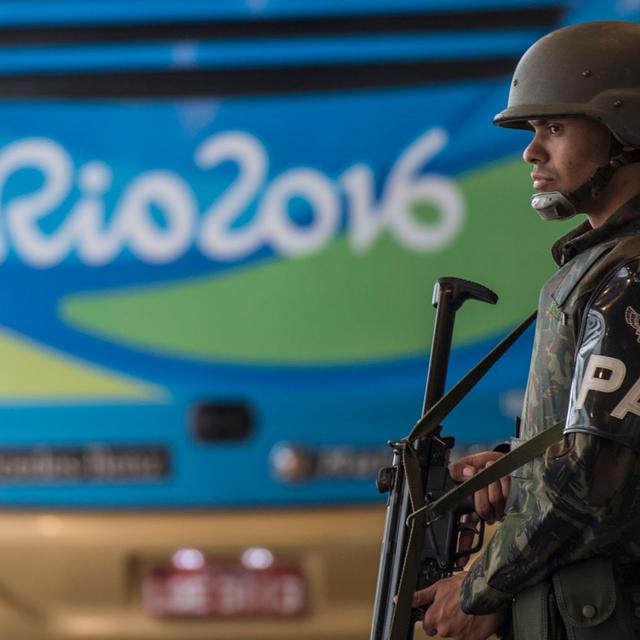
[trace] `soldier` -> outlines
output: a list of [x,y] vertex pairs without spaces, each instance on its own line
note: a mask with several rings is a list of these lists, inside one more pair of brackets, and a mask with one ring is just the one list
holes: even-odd
[[[558,422],[564,423],[564,439],[515,473],[475,495],[476,511],[486,520],[504,519],[483,553],[470,568],[415,594],[414,606],[429,606],[422,624],[427,634],[466,640],[484,640],[497,630],[518,640],[640,638],[640,504],[640,163],[640,24],[608,21],[579,24],[559,29],[536,42],[522,57],[514,74],[507,108],[494,118],[495,125],[532,130],[533,136],[522,157],[533,166],[533,206],[544,220],[564,219],[583,211],[588,219],[553,245],[552,255],[560,268],[542,289],[532,358],[519,435],[524,440]],[[488,452],[461,459],[450,471],[460,481],[503,454]]]

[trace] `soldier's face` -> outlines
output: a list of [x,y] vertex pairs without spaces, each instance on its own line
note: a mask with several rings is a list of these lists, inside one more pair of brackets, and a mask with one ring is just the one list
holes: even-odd
[[533,166],[532,176],[534,189],[541,192],[548,191],[559,191],[565,194],[573,192],[590,178],[597,168],[608,162],[610,134],[605,126],[589,118],[583,117],[569,117],[571,118],[541,119],[528,121],[534,131],[533,138],[523,153],[524,160]]

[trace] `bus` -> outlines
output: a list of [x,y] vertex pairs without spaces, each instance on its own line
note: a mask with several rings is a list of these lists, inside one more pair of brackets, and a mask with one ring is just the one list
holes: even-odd
[[[430,292],[439,276],[458,276],[490,286],[501,298],[497,309],[470,302],[459,315],[448,380],[455,381],[536,304],[537,289],[554,268],[545,248],[564,225],[541,225],[529,210],[530,177],[519,155],[528,134],[498,131],[489,121],[505,102],[509,75],[525,47],[561,23],[599,17],[639,18],[637,2],[518,0],[346,0],[108,1],[17,3],[0,0],[0,295],[0,630],[12,639],[87,639],[356,640],[368,634],[384,514],[384,499],[375,488],[376,471],[391,460],[387,441],[405,435],[419,416],[434,317]],[[462,451],[509,437],[522,400],[531,340],[530,333],[445,424]]]

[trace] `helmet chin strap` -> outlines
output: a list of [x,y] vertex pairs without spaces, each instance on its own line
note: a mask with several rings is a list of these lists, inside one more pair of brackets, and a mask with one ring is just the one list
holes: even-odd
[[570,194],[565,195],[558,191],[536,193],[531,196],[531,205],[537,212],[543,220],[562,220],[570,218],[578,213],[580,205],[589,197],[597,198],[609,182],[616,170],[629,164],[640,162],[640,149],[635,149],[626,153],[622,152],[620,143],[616,141],[612,146],[612,150],[617,152],[614,156],[612,153],[608,164],[602,166],[597,169],[591,178]]

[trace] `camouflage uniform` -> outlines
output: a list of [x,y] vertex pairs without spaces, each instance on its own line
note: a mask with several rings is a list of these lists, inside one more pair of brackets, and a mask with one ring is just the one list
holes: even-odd
[[[479,614],[495,612],[513,599],[515,594],[546,580],[560,568],[596,556],[614,556],[620,564],[640,562],[640,405],[636,402],[621,420],[610,415],[640,377],[640,320],[637,328],[627,309],[640,310],[640,198],[635,198],[595,230],[586,222],[554,244],[553,255],[560,268],[546,284],[540,295],[537,327],[521,425],[521,439],[526,439],[557,422],[565,422],[564,439],[538,458],[514,472],[504,520],[468,574],[462,585],[462,605],[464,612]],[[590,391],[580,408],[577,400],[585,373],[585,363],[592,354],[600,354],[626,362],[627,374],[619,389],[610,393]],[[606,384],[607,373],[601,370],[591,374],[601,376]]]

